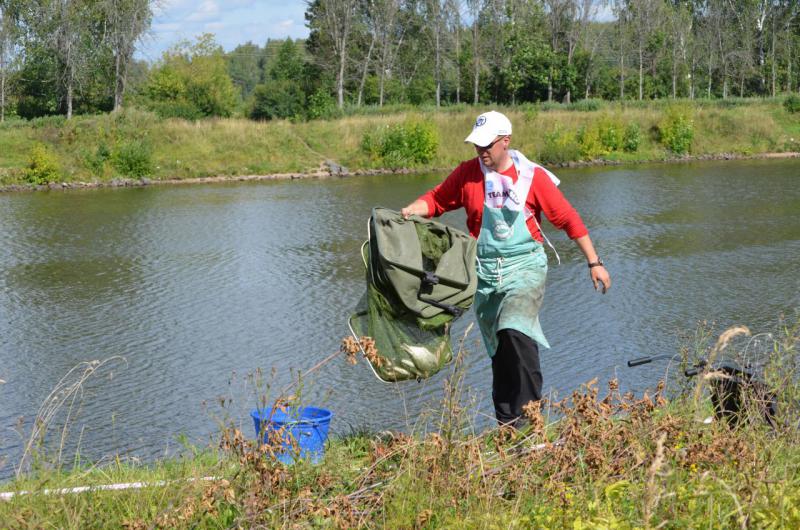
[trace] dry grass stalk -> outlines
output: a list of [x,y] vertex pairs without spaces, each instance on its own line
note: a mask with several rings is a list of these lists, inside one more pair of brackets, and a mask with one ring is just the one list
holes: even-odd
[[64,447],[75,408],[83,397],[83,385],[99,371],[115,362],[127,362],[122,356],[114,356],[103,360],[84,361],[78,364],[68,371],[45,399],[37,412],[30,435],[26,443],[16,471],[17,479],[21,476],[36,447],[44,443],[48,428],[66,404],[67,408],[65,420],[61,431],[55,464],[60,465]]

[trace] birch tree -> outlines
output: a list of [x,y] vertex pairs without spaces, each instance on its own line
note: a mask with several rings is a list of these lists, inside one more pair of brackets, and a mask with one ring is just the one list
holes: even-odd
[[355,15],[359,0],[314,0],[308,3],[308,9],[306,15],[310,27],[318,32],[318,46],[330,46],[334,58],[335,78],[337,98],[337,104],[340,109],[344,107],[344,87],[351,33],[353,28]]
[[472,20],[471,30],[472,58],[472,66],[473,70],[472,74],[473,84],[473,104],[477,105],[479,101],[479,92],[481,61],[480,46],[481,42],[480,35],[480,24],[481,0],[466,0],[466,4],[469,15]]
[[133,58],[136,44],[140,38],[150,26],[153,15],[152,4],[150,0],[104,0],[101,6],[104,16],[106,27],[106,39],[113,55],[114,67],[114,111],[118,111],[122,106],[123,98],[127,83],[128,68]]

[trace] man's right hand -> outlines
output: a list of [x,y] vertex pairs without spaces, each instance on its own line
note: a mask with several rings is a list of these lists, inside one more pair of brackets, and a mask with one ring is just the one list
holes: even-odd
[[428,205],[425,201],[417,200],[401,209],[400,213],[404,219],[408,219],[412,215],[416,215],[426,217],[429,215],[428,209]]

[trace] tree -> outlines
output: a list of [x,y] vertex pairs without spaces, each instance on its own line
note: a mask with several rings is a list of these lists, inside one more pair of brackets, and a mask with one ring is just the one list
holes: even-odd
[[479,91],[481,64],[480,41],[480,25],[479,27],[481,4],[480,0],[466,0],[469,15],[472,19],[471,35],[472,39],[473,79],[473,104],[477,105],[479,101]]
[[[340,110],[344,104],[344,87],[351,33],[353,28],[358,0],[314,0],[309,3],[306,13],[306,19],[311,32],[309,39],[319,47],[329,46],[335,59],[333,65],[335,69],[337,101]],[[321,54],[316,57],[321,58]],[[322,66],[326,66],[323,62]]]
[[247,43],[239,45],[230,52],[226,54],[228,72],[234,84],[238,87],[243,98],[247,98],[258,83],[264,80],[264,62],[263,51],[258,45],[248,41]]
[[191,119],[209,116],[229,117],[236,107],[237,100],[235,87],[228,73],[223,51],[215,42],[212,34],[204,34],[194,43],[183,41],[164,53],[159,63],[155,66],[143,91],[147,105],[161,115],[167,117],[180,117]]
[[113,55],[114,61],[114,112],[122,108],[123,98],[127,84],[128,69],[133,57],[136,43],[142,35],[150,26],[153,15],[151,4],[151,0],[103,0],[101,5],[104,15],[106,27],[106,39]]
[[17,49],[17,37],[18,33],[16,24],[8,7],[8,2],[4,0],[0,0],[0,123],[5,121],[6,114],[8,78]]

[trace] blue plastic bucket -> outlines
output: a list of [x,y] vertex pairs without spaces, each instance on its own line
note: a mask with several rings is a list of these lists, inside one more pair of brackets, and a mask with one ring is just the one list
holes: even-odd
[[280,410],[265,410],[256,409],[251,412],[257,436],[263,436],[264,443],[268,443],[271,433],[277,433],[281,439],[281,447],[276,457],[279,461],[288,465],[299,459],[307,459],[314,463],[318,463],[324,455],[324,446],[327,439],[332,412],[326,409],[313,407],[304,407],[297,409],[291,409],[284,412]]

